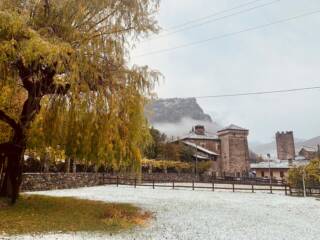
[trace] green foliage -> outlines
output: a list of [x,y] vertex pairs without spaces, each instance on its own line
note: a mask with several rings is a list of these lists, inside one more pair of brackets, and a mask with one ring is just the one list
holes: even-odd
[[320,183],[320,159],[315,159],[310,162],[307,166],[303,167],[302,166],[293,168],[289,170],[289,172],[288,181],[291,186],[301,188],[303,187],[303,175],[305,171],[305,183],[307,187],[311,187],[315,185],[319,185]]
[[177,172],[184,171],[191,171],[193,167],[192,164],[187,163],[178,161],[162,160],[155,160],[143,159],[142,162],[142,166],[148,168],[163,170],[172,169],[176,170]]
[[[195,164],[194,162],[186,162],[167,160],[157,160],[143,159],[142,162],[142,166],[146,168],[157,169],[162,171],[170,169],[174,170],[177,172],[185,171],[186,172],[190,172],[194,170]],[[212,165],[212,161],[201,161],[197,163],[197,171],[200,175],[204,173],[210,169]]]
[[[142,152],[150,140],[148,125],[144,117],[143,110],[146,99],[152,95],[154,86],[160,74],[145,67],[128,66],[131,51],[136,41],[150,33],[157,32],[158,28],[154,16],[158,9],[159,0],[132,0],[128,1],[116,0],[57,0],[53,1],[35,0],[2,0],[0,4],[0,89],[7,89],[0,94],[0,110],[9,109],[8,115],[18,120],[26,94],[25,87],[20,78],[17,63],[21,63],[32,72],[30,79],[33,83],[40,82],[43,77],[40,70],[46,68],[54,70],[54,83],[71,86],[67,94],[51,94],[41,100],[41,110],[28,132],[28,147],[40,155],[45,153],[49,147],[55,151],[62,152],[69,158],[90,164],[103,164],[119,170],[139,170]],[[10,138],[10,130],[6,129],[5,134],[0,135],[1,140]],[[7,125],[0,125],[0,129],[5,129]],[[8,94],[15,100],[8,98]]]
[[195,153],[195,149],[193,149],[190,147],[183,144],[181,144],[179,145],[180,149],[179,148],[180,159],[181,161],[190,162],[194,161],[193,160],[193,156]]
[[164,149],[166,142],[165,144],[166,138],[167,138],[165,134],[162,133],[158,130],[152,127],[151,129],[150,127],[150,134],[152,138],[152,141],[149,146],[147,146],[144,152],[144,155],[149,159],[155,159],[159,157],[163,156]]
[[197,172],[200,174],[202,174],[208,171],[212,166],[212,161],[201,161],[197,163]]

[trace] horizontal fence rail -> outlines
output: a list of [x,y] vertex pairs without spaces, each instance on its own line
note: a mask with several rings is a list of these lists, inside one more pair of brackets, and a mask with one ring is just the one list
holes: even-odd
[[282,192],[286,195],[293,193],[292,189],[286,184],[272,183],[273,184],[259,183],[247,183],[243,181],[236,181],[226,180],[224,181],[215,179],[211,182],[193,181],[176,181],[174,180],[146,179],[130,178],[116,177],[103,177],[103,185],[114,185],[119,186],[124,185],[138,187],[149,187],[154,189],[157,188],[169,188],[174,189],[183,188],[195,190],[198,189],[207,189],[212,191],[219,190],[229,190],[233,192],[240,191],[249,191],[253,193],[261,191],[267,191],[271,193],[276,192]]
[[[182,188],[195,190],[198,189],[205,189],[213,191],[218,190],[228,190],[233,192],[240,191],[245,191],[254,193],[257,192],[267,192],[271,193],[278,192],[282,192],[286,195],[294,196],[299,195],[299,196],[303,195],[303,190],[298,188],[293,188],[289,185],[285,183],[281,182],[275,182],[269,183],[249,180],[250,181],[244,181],[216,179],[212,179],[212,182],[206,181],[183,181],[156,179],[143,179],[135,178],[113,177],[109,177],[103,176],[103,185],[114,185],[119,186],[124,185],[138,187],[149,187],[153,189],[158,188],[180,189]],[[306,196],[320,196],[320,186],[313,186],[306,189]]]

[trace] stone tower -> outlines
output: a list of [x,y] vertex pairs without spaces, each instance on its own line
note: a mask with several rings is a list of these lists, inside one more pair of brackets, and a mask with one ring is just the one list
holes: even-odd
[[276,133],[276,137],[277,153],[278,159],[283,160],[294,160],[295,158],[295,148],[293,132],[292,131],[289,131],[285,132],[278,132]]
[[249,158],[249,151],[247,137],[250,132],[246,129],[242,128],[235,125],[231,125],[217,132],[219,138],[221,142],[221,146],[220,167],[222,173],[228,176],[241,176],[248,172],[250,167]]

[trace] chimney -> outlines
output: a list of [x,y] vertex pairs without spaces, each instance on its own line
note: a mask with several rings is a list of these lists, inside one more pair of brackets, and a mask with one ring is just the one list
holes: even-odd
[[199,135],[205,135],[205,127],[202,125],[198,125],[194,127],[195,131],[196,134]]

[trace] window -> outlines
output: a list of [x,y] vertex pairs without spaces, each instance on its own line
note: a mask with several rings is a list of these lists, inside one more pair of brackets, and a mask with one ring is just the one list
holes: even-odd
[[283,178],[284,178],[284,172],[282,171],[280,171],[280,177]]
[[273,177],[273,171],[270,172],[271,177]]
[[264,175],[264,171],[262,171],[261,174],[262,177],[266,176]]

